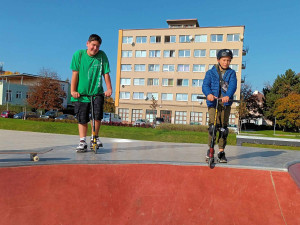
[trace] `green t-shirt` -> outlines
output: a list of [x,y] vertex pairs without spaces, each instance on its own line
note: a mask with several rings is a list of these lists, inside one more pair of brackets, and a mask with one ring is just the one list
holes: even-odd
[[[89,56],[86,50],[79,50],[74,53],[70,67],[72,71],[79,71],[78,80],[77,92],[82,95],[91,95],[102,94],[104,91],[102,84],[102,76],[105,74],[110,72],[109,62],[107,57],[105,53],[101,50],[94,56]],[[71,101],[76,102],[76,101],[83,102],[90,102],[89,98],[84,96],[76,99],[71,96]]]

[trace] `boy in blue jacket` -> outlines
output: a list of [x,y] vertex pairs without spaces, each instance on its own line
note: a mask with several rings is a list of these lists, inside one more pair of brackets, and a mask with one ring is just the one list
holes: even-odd
[[[221,163],[227,163],[227,159],[224,151],[228,134],[228,127],[229,119],[231,108],[233,96],[237,88],[237,80],[235,71],[230,68],[229,66],[233,57],[232,51],[228,49],[222,49],[217,53],[217,58],[218,64],[214,65],[213,68],[207,71],[202,86],[202,90],[205,95],[207,99],[206,102],[208,107],[209,119],[209,136],[208,145],[210,146],[211,141],[212,137],[213,129],[217,129],[219,131],[218,146],[219,146],[218,161]],[[217,122],[217,126],[213,128],[215,113],[216,102],[219,97],[221,102],[218,107]],[[208,149],[206,160],[209,158],[209,151]]]

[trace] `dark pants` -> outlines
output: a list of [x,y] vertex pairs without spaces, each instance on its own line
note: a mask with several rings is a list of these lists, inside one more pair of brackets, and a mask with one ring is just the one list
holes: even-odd
[[[87,124],[90,120],[91,107],[91,103],[81,102],[75,102],[75,106],[74,111],[75,114],[79,124]],[[95,120],[99,120],[101,121],[103,117],[103,116],[104,96],[103,95],[99,96],[96,96],[94,100],[94,108]]]
[[[229,121],[231,106],[224,106],[221,104],[220,103],[218,107],[217,120],[217,128],[222,128],[220,127],[227,128]],[[216,109],[214,107],[210,107],[208,108],[209,118],[209,125],[213,125],[214,124],[215,114]],[[227,138],[220,137],[220,133],[219,136],[219,144],[218,142],[219,149],[224,149],[226,145]],[[211,144],[212,137],[209,133],[208,145],[210,146]],[[216,132],[215,139],[216,140],[217,133]]]

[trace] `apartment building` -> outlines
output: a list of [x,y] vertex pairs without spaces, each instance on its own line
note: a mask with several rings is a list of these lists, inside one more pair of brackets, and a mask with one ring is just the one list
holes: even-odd
[[[2,75],[0,73],[0,105],[10,104],[13,105],[19,105],[23,106],[27,104],[28,93],[29,91],[30,86],[35,85],[38,81],[40,77],[41,76],[24,73],[20,74],[19,73],[15,74],[14,73],[6,75],[3,72]],[[66,98],[63,99],[63,107],[66,108],[69,103],[69,93],[70,85],[68,81],[63,81],[59,80],[61,87],[66,93]]]
[[[197,19],[188,19],[186,20],[167,20],[168,28],[160,29],[133,29],[119,30],[117,72],[115,101],[116,111],[124,122],[132,123],[138,119],[148,119],[151,123],[155,117],[163,117],[166,122],[178,124],[207,124],[208,116],[206,102],[202,100],[198,100],[197,97],[203,95],[202,90],[202,85],[205,74],[213,65],[217,63],[216,56],[219,49],[227,48],[233,51],[234,57],[231,63],[231,68],[235,70],[237,75],[238,83],[235,99],[240,99],[241,77],[242,69],[246,68],[242,59],[246,52],[243,50],[244,26],[199,27]],[[238,124],[238,119],[236,116],[236,105],[234,102],[230,118],[230,124]],[[153,102],[152,97],[157,101],[157,106],[154,110],[150,107]]]

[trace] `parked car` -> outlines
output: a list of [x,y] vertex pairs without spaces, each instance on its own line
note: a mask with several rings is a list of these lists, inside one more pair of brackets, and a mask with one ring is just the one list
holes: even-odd
[[149,120],[143,119],[140,119],[136,120],[133,124],[133,126],[139,126],[150,125],[150,124]]
[[233,124],[229,124],[228,127],[228,129],[233,131],[234,133],[238,134],[239,133],[237,125]]
[[37,118],[38,116],[36,112],[26,112],[26,117],[25,117],[25,113],[23,112],[19,112],[21,113],[15,114],[13,118],[18,119],[24,119],[24,116],[27,120],[27,118]]
[[107,122],[107,123],[111,122],[116,123],[121,123],[122,121],[121,117],[118,115],[114,113],[103,113],[103,117],[102,122]]
[[155,127],[161,125],[159,124],[164,123],[164,118],[155,118],[153,122],[153,126]]
[[17,113],[13,111],[11,111],[5,110],[7,111],[3,111],[1,114],[1,117],[6,118],[13,118],[13,116]]
[[55,120],[75,120],[76,119],[75,116],[74,116],[70,114],[63,114],[55,118]]
[[45,114],[40,116],[40,118],[49,119],[49,118],[53,118],[54,119],[57,115],[57,111],[55,111],[49,110],[51,111],[47,111]]

